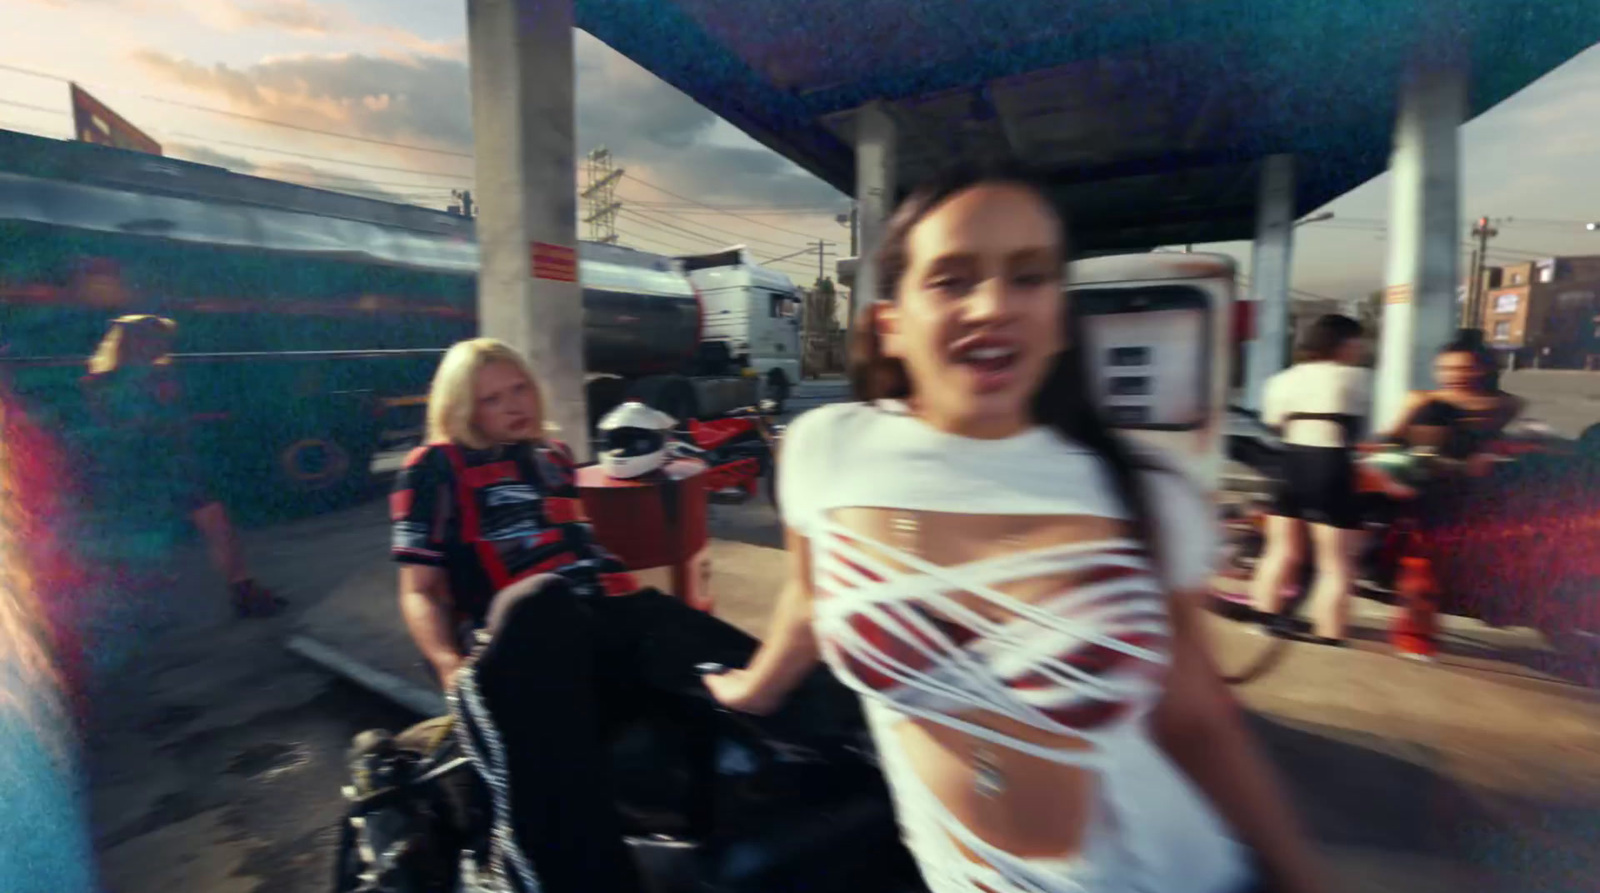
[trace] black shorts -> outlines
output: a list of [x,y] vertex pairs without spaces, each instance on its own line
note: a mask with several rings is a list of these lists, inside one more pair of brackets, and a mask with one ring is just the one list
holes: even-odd
[[1292,445],[1284,445],[1281,475],[1271,510],[1274,515],[1345,529],[1359,529],[1361,525],[1361,502],[1357,495],[1353,451],[1342,447],[1317,447]]

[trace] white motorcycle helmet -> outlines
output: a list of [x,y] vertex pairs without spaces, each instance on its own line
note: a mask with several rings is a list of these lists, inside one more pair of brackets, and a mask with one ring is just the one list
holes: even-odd
[[601,419],[598,426],[597,450],[601,467],[611,477],[621,479],[637,478],[661,468],[668,461],[668,436],[677,423],[674,418],[642,403],[631,401],[618,406]]

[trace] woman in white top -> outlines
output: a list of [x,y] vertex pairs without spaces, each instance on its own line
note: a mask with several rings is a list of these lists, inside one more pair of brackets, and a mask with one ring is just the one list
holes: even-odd
[[1299,893],[1322,890],[1320,875],[1291,811],[1204,650],[1198,599],[1208,579],[1216,525],[1203,495],[1153,457],[1140,461],[1108,430],[1090,399],[1081,328],[1066,311],[1064,222],[1022,173],[962,170],[913,194],[890,220],[879,256],[880,287],[854,356],[857,402],[813,411],[790,427],[779,472],[792,571],[767,640],[747,668],[707,679],[715,697],[732,709],[771,712],[819,658],[862,696],[907,843],[934,893],[1133,893],[1231,893],[1262,888]]
[[1354,566],[1362,525],[1362,513],[1356,490],[1354,451],[1369,424],[1373,383],[1370,371],[1360,365],[1368,358],[1363,328],[1354,318],[1329,314],[1316,320],[1301,344],[1303,361],[1269,379],[1263,391],[1263,422],[1279,432],[1284,445],[1281,475],[1267,521],[1265,546],[1251,586],[1252,603],[1271,633],[1284,634],[1291,628],[1281,613],[1284,585],[1297,577],[1306,557],[1303,543],[1308,529],[1314,552],[1315,581],[1309,593],[1313,616],[1313,641],[1334,646],[1343,642],[1355,573]]

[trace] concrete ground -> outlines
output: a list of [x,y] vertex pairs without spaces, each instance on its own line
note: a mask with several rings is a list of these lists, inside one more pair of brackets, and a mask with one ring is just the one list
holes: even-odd
[[[376,499],[344,511],[245,533],[246,548],[261,577],[294,602],[286,617],[268,621],[235,621],[224,612],[222,589],[194,548],[177,558],[173,579],[91,594],[86,607],[97,621],[93,728],[87,747],[96,838],[109,891],[153,893],[175,890],[284,893],[324,889],[331,874],[332,832],[341,811],[344,748],[355,731],[409,724],[411,716],[285,650],[291,636],[313,637],[417,687],[427,685],[395,613],[384,504]],[[1380,643],[1384,613],[1371,605],[1361,613],[1356,646],[1341,650],[1261,639],[1220,618],[1211,625],[1216,658],[1236,690],[1340,879],[1333,889],[1359,893],[1475,890],[1487,893],[1588,893],[1600,888],[1600,695],[1540,670],[1543,643],[1526,631],[1492,631],[1464,621],[1450,623],[1443,660],[1431,666],[1398,661]],[[782,575],[781,530],[769,507],[715,506],[712,586],[721,616],[750,631],[761,631]]]
[[1566,436],[1577,437],[1586,427],[1600,422],[1600,373],[1594,372],[1558,370],[1520,370],[1502,375],[1502,388],[1529,401],[1526,416],[1546,422]]
[[[151,593],[141,607],[125,609],[118,630],[143,629],[143,638],[102,670],[91,756],[96,831],[109,888],[117,893],[176,890],[285,891],[318,890],[327,880],[345,743],[360,728],[404,726],[409,715],[286,652],[285,639],[305,634],[420,687],[428,685],[396,616],[382,502],[376,501],[338,513],[262,531],[248,538],[253,561],[296,605],[285,619],[247,623],[228,619],[199,555],[187,556],[169,602]],[[1591,891],[1600,875],[1600,695],[1505,659],[1541,645],[1530,633],[1451,624],[1448,654],[1435,666],[1394,659],[1379,643],[1383,614],[1367,610],[1359,622],[1357,646],[1343,651],[1263,639],[1219,618],[1212,629],[1216,656],[1226,674],[1245,678],[1236,688],[1342,881],[1343,891]],[[712,583],[721,616],[759,633],[781,580],[779,529],[770,509],[760,505],[715,508]]]

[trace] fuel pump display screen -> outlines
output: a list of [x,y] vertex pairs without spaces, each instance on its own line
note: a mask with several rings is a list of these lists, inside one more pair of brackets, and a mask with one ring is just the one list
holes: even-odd
[[1188,286],[1170,285],[1145,287],[1075,289],[1071,293],[1072,312],[1081,317],[1099,397],[1109,422],[1119,427],[1185,431],[1203,426],[1208,419],[1212,332],[1209,305],[1204,292]]

